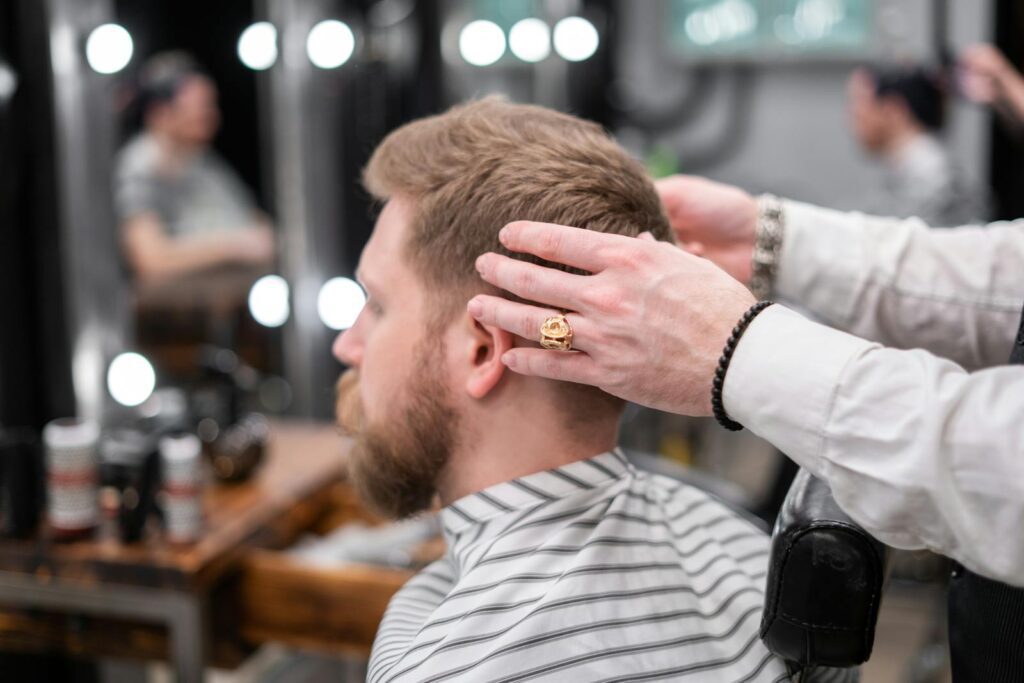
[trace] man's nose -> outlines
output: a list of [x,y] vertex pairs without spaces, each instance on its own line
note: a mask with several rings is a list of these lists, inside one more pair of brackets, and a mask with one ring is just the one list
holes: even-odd
[[358,342],[357,335],[355,328],[350,328],[341,332],[335,340],[332,347],[332,352],[335,358],[344,364],[350,367],[357,367],[361,364],[362,356],[362,345]]

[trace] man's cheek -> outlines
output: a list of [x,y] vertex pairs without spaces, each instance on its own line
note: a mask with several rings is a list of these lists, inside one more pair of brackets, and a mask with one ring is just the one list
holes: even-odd
[[406,364],[397,359],[378,359],[362,367],[357,394],[360,401],[363,416],[368,424],[386,424],[391,416],[396,414],[396,406],[402,402],[406,374]]
[[335,408],[337,424],[348,434],[355,434],[362,430],[365,419],[360,393],[360,383],[355,376],[347,374],[339,381]]

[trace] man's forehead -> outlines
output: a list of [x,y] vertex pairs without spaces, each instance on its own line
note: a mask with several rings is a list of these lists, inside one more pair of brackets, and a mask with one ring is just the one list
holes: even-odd
[[389,280],[401,276],[406,269],[404,252],[410,215],[407,201],[399,199],[391,199],[386,203],[377,220],[371,236],[363,250],[356,276],[369,287],[379,286]]

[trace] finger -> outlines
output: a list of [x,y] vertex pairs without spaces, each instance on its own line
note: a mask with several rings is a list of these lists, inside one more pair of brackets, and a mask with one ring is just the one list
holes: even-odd
[[696,256],[703,257],[705,256],[705,248],[703,243],[698,241],[688,241],[690,242],[685,242],[681,245],[684,250]]
[[544,259],[595,273],[604,269],[609,265],[611,257],[628,237],[546,223],[522,221],[507,224],[498,235],[502,244],[511,251],[529,253]]
[[638,239],[653,242],[657,241],[652,232],[648,231],[645,231],[638,236]]
[[596,362],[584,352],[564,352],[531,348],[516,348],[508,351],[502,356],[503,363],[513,371],[519,374],[584,384],[596,385],[598,374]]
[[493,285],[522,298],[559,309],[580,310],[579,292],[585,289],[587,276],[571,274],[493,253],[487,253],[478,258],[476,264],[477,269],[483,279]]
[[[540,338],[540,329],[545,321],[560,312],[511,301],[501,297],[486,295],[478,295],[469,302],[467,309],[471,316],[484,325],[497,326],[527,341],[537,343]],[[589,323],[581,315],[568,312],[565,316],[573,332],[572,347],[578,350],[587,350],[587,342],[594,339]]]
[[687,186],[691,181],[692,177],[683,175],[673,175],[654,181],[655,189],[671,221],[688,189]]

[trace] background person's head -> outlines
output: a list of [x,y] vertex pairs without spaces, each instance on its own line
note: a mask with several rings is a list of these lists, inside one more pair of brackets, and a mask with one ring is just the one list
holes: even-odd
[[[456,107],[444,114],[416,121],[393,132],[380,144],[364,171],[365,186],[384,207],[361,258],[359,275],[368,290],[369,302],[354,326],[335,342],[335,355],[353,369],[339,383],[338,421],[357,438],[349,472],[366,499],[388,515],[403,516],[428,507],[437,488],[444,490],[450,456],[480,449],[489,436],[525,443],[539,434],[550,434],[552,449],[561,449],[568,436],[586,444],[597,433],[614,434],[623,403],[595,388],[524,377],[506,371],[500,356],[515,345],[536,342],[517,339],[501,329],[482,326],[466,313],[467,300],[488,288],[475,271],[475,258],[488,251],[507,253],[497,238],[502,226],[517,219],[550,222],[634,236],[650,229],[658,239],[670,239],[669,228],[653,185],[642,165],[628,156],[599,126],[555,111],[491,98]],[[468,459],[457,466],[473,468]]]
[[150,58],[142,68],[139,83],[143,122],[148,131],[162,136],[173,144],[184,147],[201,148],[210,145],[220,126],[220,116],[217,90],[214,83],[191,57],[181,52],[168,52],[158,54]]
[[938,77],[922,68],[897,66],[893,67],[862,67],[852,73],[848,82],[848,103],[852,128],[855,136],[864,149],[873,154],[884,154],[891,151],[903,141],[921,133],[939,131],[945,123],[947,96]]

